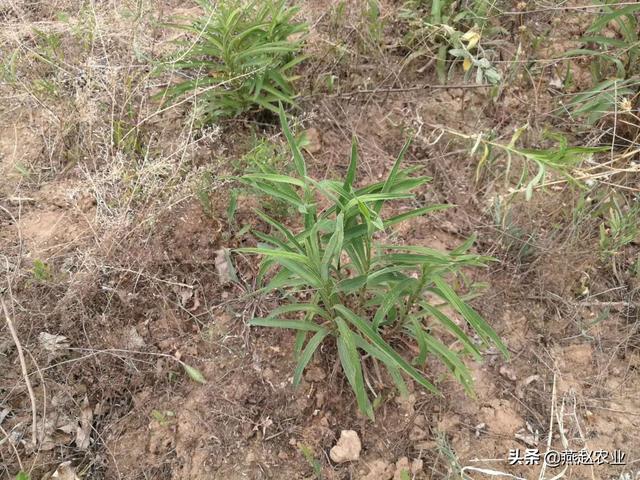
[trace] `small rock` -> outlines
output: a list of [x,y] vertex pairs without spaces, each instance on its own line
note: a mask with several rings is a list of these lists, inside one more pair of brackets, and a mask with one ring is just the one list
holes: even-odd
[[357,433],[352,430],[342,430],[340,437],[337,443],[330,451],[330,458],[337,464],[358,460],[361,449],[361,442]]
[[524,391],[527,386],[532,383],[540,380],[540,376],[536,374],[537,375],[532,375],[520,382],[516,385],[516,396],[521,399],[524,397]]
[[517,377],[513,370],[503,365],[503,366],[500,367],[499,372],[502,376],[512,381],[516,381]]
[[303,147],[306,151],[312,154],[318,153],[321,149],[321,137],[319,131],[315,128],[310,128],[304,132],[306,139],[306,143]]
[[410,394],[407,396],[403,396],[401,395],[396,398],[396,402],[400,409],[402,414],[406,416],[410,416],[414,414],[414,406],[416,402],[416,397],[414,394]]
[[65,462],[61,463],[51,477],[52,479],[63,480],[79,480],[79,477],[77,476],[75,468],[72,466],[70,460]]
[[415,476],[419,473],[423,471],[423,460],[421,459],[414,459],[411,465],[411,472],[413,476]]
[[216,270],[218,274],[218,278],[221,285],[226,285],[238,280],[235,273],[235,269],[232,264],[228,249],[220,249],[215,251],[215,257],[214,261]]

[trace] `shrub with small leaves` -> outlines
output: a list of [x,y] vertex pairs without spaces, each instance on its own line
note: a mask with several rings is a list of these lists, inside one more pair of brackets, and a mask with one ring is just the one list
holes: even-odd
[[[296,232],[262,212],[256,212],[271,229],[270,233],[254,232],[261,243],[255,248],[242,248],[237,251],[264,256],[258,275],[263,293],[279,291],[288,301],[264,318],[253,318],[250,325],[297,330],[295,346],[297,365],[294,372],[294,384],[298,384],[307,365],[323,342],[334,341],[344,374],[355,393],[359,408],[373,419],[373,405],[365,388],[366,369],[373,362],[382,363],[402,394],[407,392],[404,374],[432,393],[439,392],[422,370],[430,355],[440,360],[468,392],[472,392],[472,378],[462,359],[464,353],[480,360],[482,346],[494,345],[507,357],[507,350],[489,324],[461,298],[447,280],[465,267],[482,266],[489,259],[469,252],[473,237],[451,252],[442,252],[428,247],[390,244],[384,241],[385,233],[395,225],[448,207],[444,205],[429,205],[388,216],[383,215],[388,202],[415,199],[411,191],[427,182],[429,178],[412,176],[413,170],[400,168],[409,141],[404,146],[385,181],[355,188],[358,157],[357,142],[353,142],[348,170],[344,181],[324,180],[318,181],[308,176],[305,160],[280,109],[281,124],[291,150],[297,175],[291,176],[269,173],[246,174],[241,180],[262,193],[290,204],[302,217],[303,228]],[[399,347],[410,341],[417,345],[417,353],[411,361],[407,359]],[[443,307],[452,308],[467,322],[462,326],[449,317]],[[438,338],[444,332],[456,340],[456,349]],[[297,295],[302,291],[311,293],[310,298]]]

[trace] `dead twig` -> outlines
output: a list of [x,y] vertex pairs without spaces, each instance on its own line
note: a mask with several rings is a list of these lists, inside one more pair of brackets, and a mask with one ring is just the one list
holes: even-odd
[[30,400],[32,413],[32,443],[34,450],[36,447],[38,442],[37,429],[37,414],[35,397],[29,376],[23,351],[13,323],[9,314],[4,298],[0,298],[0,302],[2,306],[8,328],[16,347],[22,372],[24,380],[26,384]]

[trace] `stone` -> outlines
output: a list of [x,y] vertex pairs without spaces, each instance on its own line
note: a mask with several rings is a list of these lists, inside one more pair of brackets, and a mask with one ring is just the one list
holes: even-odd
[[330,456],[331,460],[338,464],[358,460],[362,446],[357,432],[350,430],[342,430],[340,437],[337,443],[330,451]]

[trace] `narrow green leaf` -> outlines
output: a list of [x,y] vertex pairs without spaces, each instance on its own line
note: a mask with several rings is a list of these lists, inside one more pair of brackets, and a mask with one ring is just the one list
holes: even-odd
[[339,332],[339,336],[337,340],[339,355],[344,372],[356,395],[356,399],[360,410],[368,416],[371,420],[375,420],[372,406],[365,390],[363,376],[361,368],[360,359],[351,331],[342,318],[338,317],[335,319]]
[[289,259],[304,265],[308,265],[309,261],[307,257],[301,254],[292,252],[278,250],[267,248],[253,248],[247,247],[234,250],[237,252],[244,253],[258,254],[263,255],[277,259]]
[[358,148],[357,139],[354,134],[352,138],[351,150],[350,161],[349,165],[343,186],[344,190],[351,191],[355,180],[357,166],[358,154]]
[[468,352],[478,361],[482,359],[481,354],[477,347],[459,326],[439,309],[425,302],[420,302],[420,306],[424,309],[424,313],[433,317],[444,326],[446,330],[455,335],[457,339],[463,343]]
[[302,154],[296,141],[291,132],[282,104],[280,102],[279,107],[279,115],[281,126],[288,143],[293,156],[295,166],[298,173],[302,178],[306,177],[306,165]]
[[336,218],[335,226],[335,230],[330,239],[325,249],[323,257],[321,261],[321,276],[323,280],[327,280],[329,276],[329,271],[335,257],[339,257],[342,250],[344,236],[343,225],[343,220],[344,216],[341,212]]
[[272,318],[268,318],[255,318],[249,321],[249,326],[257,326],[275,328],[281,328],[298,330],[319,332],[325,330],[317,324],[300,320],[285,320]]
[[267,215],[267,214],[258,210],[254,210],[257,215],[263,220],[274,228],[279,232],[284,235],[287,239],[296,249],[299,253],[303,253],[303,249],[301,245],[298,241],[293,233],[281,223]]
[[509,352],[496,333],[478,313],[464,303],[460,298],[446,282],[442,278],[435,276],[433,281],[437,288],[434,292],[449,303],[462,315],[483,339],[486,342],[492,342],[501,352],[505,358],[509,358]]
[[206,380],[201,372],[197,369],[183,362],[181,362],[181,363],[187,374],[193,381],[204,384],[206,383]]
[[266,180],[271,182],[282,183],[288,184],[300,187],[304,187],[306,183],[296,178],[283,175],[275,174],[259,173],[254,174],[247,174],[243,175],[243,178],[248,179],[253,179]]
[[623,8],[615,9],[609,13],[599,16],[586,31],[590,33],[598,32],[612,21],[617,19],[622,16],[627,15],[632,15],[639,11],[640,11],[640,4],[636,4],[632,5],[629,5]]
[[312,338],[309,341],[304,349],[301,353],[296,367],[294,371],[293,381],[293,385],[297,386],[300,382],[305,368],[312,358],[314,353],[329,332],[325,329],[321,329],[320,331],[316,332]]
[[391,217],[383,222],[386,229],[389,227],[407,220],[413,218],[425,215],[430,213],[443,210],[454,207],[454,205],[443,205],[438,204],[416,209]]
[[418,344],[419,350],[418,356],[413,360],[414,365],[422,366],[425,364],[427,356],[427,343],[425,339],[425,333],[420,323],[416,317],[412,315],[409,316],[410,324],[410,328]]
[[390,310],[400,302],[400,298],[406,294],[409,286],[415,281],[412,278],[399,283],[393,287],[390,291],[386,293],[384,300],[376,312],[373,321],[373,328],[376,329],[380,327]]
[[440,394],[436,388],[429,381],[394,350],[373,328],[371,324],[356,315],[349,309],[342,305],[336,305],[334,308],[348,321],[353,324],[356,328],[374,344],[387,356],[389,362],[395,363],[399,369],[406,373],[427,390],[435,394]]
[[[400,165],[413,139],[410,137],[405,143],[402,148],[398,155],[390,172],[382,188],[381,193],[386,193],[391,191],[391,188],[395,181],[397,176]],[[384,198],[376,203],[374,209],[378,214],[381,209],[384,202]]]
[[409,393],[407,386],[396,364],[389,356],[384,354],[380,349],[373,344],[368,342],[355,332],[352,334],[357,346],[373,357],[382,362],[387,369],[399,392],[403,397],[407,397]]
[[283,305],[271,311],[267,318],[274,318],[279,316],[283,314],[294,312],[305,312],[314,314],[322,317],[326,320],[332,320],[331,316],[322,308],[316,304],[304,303],[293,303],[291,304]]

